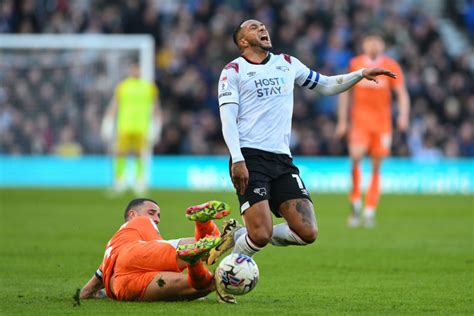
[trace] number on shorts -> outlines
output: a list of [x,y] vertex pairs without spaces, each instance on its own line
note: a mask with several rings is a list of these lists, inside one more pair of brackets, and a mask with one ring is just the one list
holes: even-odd
[[296,179],[298,186],[300,189],[304,189],[303,183],[301,179],[298,174],[292,174],[292,177]]

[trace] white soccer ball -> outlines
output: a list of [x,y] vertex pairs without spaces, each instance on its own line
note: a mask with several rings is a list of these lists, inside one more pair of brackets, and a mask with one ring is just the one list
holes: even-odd
[[235,295],[242,295],[247,293],[254,289],[259,279],[259,271],[256,262],[250,257],[246,255],[233,253],[224,258],[220,263],[215,272],[216,281],[222,285],[227,293]]

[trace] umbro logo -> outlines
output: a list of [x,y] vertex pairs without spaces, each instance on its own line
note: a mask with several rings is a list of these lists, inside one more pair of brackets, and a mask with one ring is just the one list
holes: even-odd
[[267,189],[263,187],[261,188],[256,188],[252,191],[255,193],[261,196],[263,196],[267,194],[266,190]]
[[275,68],[284,72],[288,72],[289,70],[290,69],[286,66],[278,66]]
[[249,73],[248,71],[247,76],[252,77],[257,73],[254,71],[250,72]]

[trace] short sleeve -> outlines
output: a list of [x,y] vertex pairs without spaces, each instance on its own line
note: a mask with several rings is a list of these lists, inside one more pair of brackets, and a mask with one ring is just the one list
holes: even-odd
[[239,99],[239,76],[238,78],[239,65],[236,63],[230,63],[224,68],[221,74],[218,85],[218,94],[219,106],[228,103],[235,103],[239,104],[240,100]]
[[291,56],[292,63],[295,71],[295,83],[301,86],[306,87],[310,89],[314,89],[319,82],[320,74],[316,71],[309,68],[296,58]]

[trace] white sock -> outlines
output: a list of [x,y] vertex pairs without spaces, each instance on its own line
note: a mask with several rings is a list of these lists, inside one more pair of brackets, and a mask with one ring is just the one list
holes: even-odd
[[234,242],[238,242],[237,241],[242,235],[247,233],[247,229],[246,227],[242,227],[238,229],[235,232],[233,238],[234,236]]
[[279,246],[300,245],[307,245],[308,243],[303,240],[295,233],[290,229],[287,223],[281,223],[283,224],[273,225],[273,233],[271,238],[270,243],[275,246]]
[[364,210],[364,217],[369,218],[374,218],[375,214],[375,209],[371,207],[366,207]]
[[263,247],[259,247],[254,244],[249,238],[247,233],[246,232],[239,235],[241,236],[235,241],[235,245],[233,249],[232,253],[244,254],[249,256],[251,257],[264,248]]
[[352,202],[353,210],[353,215],[360,216],[360,214],[362,207],[362,203],[361,199],[357,199]]

